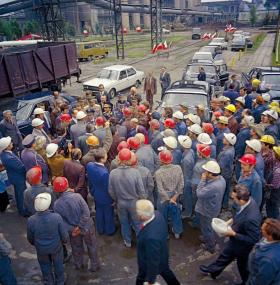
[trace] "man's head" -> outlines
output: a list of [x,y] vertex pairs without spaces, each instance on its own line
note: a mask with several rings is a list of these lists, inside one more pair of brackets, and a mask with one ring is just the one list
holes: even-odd
[[250,197],[250,193],[248,189],[245,185],[239,184],[237,184],[234,188],[231,194],[231,198],[235,201],[234,202],[241,206],[246,204],[249,201]]
[[33,186],[33,185],[37,185],[41,184],[42,180],[42,171],[41,167],[36,166],[28,170],[26,174],[26,178],[29,184]]
[[94,153],[95,160],[98,164],[99,163],[105,164],[107,160],[107,153],[104,148],[100,147],[96,149],[95,148]]
[[145,199],[141,199],[136,202],[136,212],[139,219],[140,220],[143,222],[150,220],[154,215],[154,207],[151,201]]
[[82,153],[80,149],[78,148],[74,148],[71,152],[71,159],[77,161],[79,161],[81,159],[82,155]]
[[107,99],[106,95],[102,95],[100,98],[101,102],[104,103],[108,100]]
[[269,241],[280,241],[280,221],[276,219],[273,219],[269,218],[265,220],[261,228],[262,234],[262,236],[268,240]]
[[255,155],[251,154],[244,154],[239,160],[239,161],[241,164],[241,168],[243,173],[247,173],[251,172],[254,168],[256,164],[256,159]]
[[103,84],[99,84],[98,88],[99,92],[104,92],[104,85]]
[[242,97],[246,95],[247,91],[248,90],[244,87],[241,87],[239,91],[239,95]]
[[160,69],[160,72],[163,73],[166,71],[166,67],[164,66],[163,65]]
[[133,95],[137,94],[137,88],[133,86],[132,88],[131,86],[130,93]]
[[6,121],[11,122],[12,121],[12,117],[13,115],[11,110],[6,110],[4,111],[3,112],[3,116]]
[[58,91],[54,91],[53,94],[54,97],[57,98],[59,97],[59,92]]

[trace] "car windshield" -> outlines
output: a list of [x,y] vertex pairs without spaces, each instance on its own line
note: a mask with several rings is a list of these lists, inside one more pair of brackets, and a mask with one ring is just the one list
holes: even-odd
[[188,93],[174,93],[168,92],[164,97],[163,102],[165,106],[171,106],[171,107],[175,106],[179,106],[179,104],[184,103],[186,103],[188,106],[193,107],[198,104],[202,104],[205,106],[207,106],[207,96],[205,95],[196,94]]
[[280,74],[265,74],[267,75],[263,75],[262,80],[262,82],[264,82],[266,87],[270,89],[279,90],[280,90]]
[[222,39],[212,39],[212,43],[211,41],[212,45],[214,43],[222,43],[225,41]]
[[23,121],[27,120],[30,116],[32,112],[33,106],[33,104],[28,104],[25,102],[19,102],[18,105],[16,115],[16,120],[19,121]]
[[198,74],[199,72],[199,68],[202,67],[204,68],[206,74],[216,74],[216,68],[214,66],[210,66],[206,65],[207,66],[201,65],[202,66],[194,65],[192,66],[188,66],[187,71],[188,74]]
[[117,80],[118,76],[118,72],[115,70],[103,69],[98,73],[97,78],[108,79],[113,80]]
[[211,53],[207,54],[209,53],[204,54],[200,53],[195,53],[193,57],[193,59],[200,59],[213,60]]
[[234,38],[232,41],[233,44],[244,44],[245,40],[245,39],[241,37],[236,37],[238,38]]

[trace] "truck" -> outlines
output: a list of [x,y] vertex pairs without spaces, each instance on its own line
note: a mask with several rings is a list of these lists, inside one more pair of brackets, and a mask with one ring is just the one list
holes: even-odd
[[80,73],[77,57],[75,42],[38,42],[37,43],[28,45],[4,48],[1,49],[1,41],[0,44],[0,76],[1,80],[0,89],[0,98],[7,97],[14,97],[27,93],[40,91],[44,88],[48,88],[50,90],[61,90],[63,84],[74,75],[79,79]]

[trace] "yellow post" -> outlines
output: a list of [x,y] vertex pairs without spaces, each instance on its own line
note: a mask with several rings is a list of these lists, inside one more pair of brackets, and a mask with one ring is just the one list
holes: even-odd
[[240,48],[239,53],[238,59],[240,62],[241,56],[241,54],[242,50]]
[[236,61],[235,57],[233,57],[231,63],[231,68],[234,68],[235,64],[236,66]]

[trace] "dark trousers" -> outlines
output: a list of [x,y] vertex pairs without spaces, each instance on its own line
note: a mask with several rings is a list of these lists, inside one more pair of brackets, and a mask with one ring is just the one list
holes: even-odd
[[150,105],[150,109],[152,109],[153,103],[153,95],[151,91],[152,90],[146,90],[146,99],[149,103]]
[[4,257],[0,257],[0,284],[7,285],[16,285],[17,283],[16,279],[11,266],[11,261],[9,257],[7,256],[2,256]]
[[43,277],[43,283],[46,285],[64,285],[64,277],[63,256],[63,251],[62,246],[61,248],[57,253],[53,254],[44,254],[44,255],[37,253],[37,257],[41,270]]
[[[165,281],[167,285],[180,285],[180,283],[177,279],[175,275],[170,268],[167,268],[158,275],[161,275],[162,277]],[[143,285],[147,280],[144,272],[140,273],[139,271],[136,281],[136,285]]]
[[208,266],[208,270],[218,276],[230,263],[236,259],[239,272],[243,283],[245,284],[248,278],[249,274],[247,266],[249,254],[252,248],[251,246],[247,246],[243,248],[234,248],[231,242],[228,242],[226,246],[215,262],[214,262]]
[[161,101],[162,101],[165,93],[167,89],[167,88],[162,87],[161,96]]
[[13,183],[17,208],[20,215],[24,216],[25,214],[24,208],[23,206],[24,198],[24,194],[23,194],[26,188],[26,186],[25,181],[20,181],[14,184]]
[[111,235],[115,232],[116,228],[115,229],[114,213],[114,209],[112,205],[111,204],[105,205],[100,204],[96,203],[96,224],[97,232],[102,235],[103,234],[107,235]]

